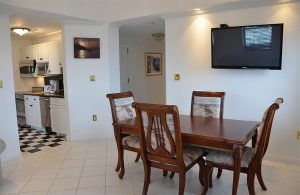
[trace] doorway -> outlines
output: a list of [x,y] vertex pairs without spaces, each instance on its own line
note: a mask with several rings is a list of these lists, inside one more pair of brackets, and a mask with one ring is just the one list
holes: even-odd
[[[124,20],[120,26],[119,36],[120,44],[120,81],[121,91],[132,91],[136,101],[152,103],[165,104],[166,102],[166,90],[165,61],[165,42],[164,35],[165,29],[164,20],[160,17],[146,17],[125,21]],[[145,72],[145,52],[157,53],[161,54],[161,74],[159,74],[148,76]],[[162,35],[157,38],[157,34]]]

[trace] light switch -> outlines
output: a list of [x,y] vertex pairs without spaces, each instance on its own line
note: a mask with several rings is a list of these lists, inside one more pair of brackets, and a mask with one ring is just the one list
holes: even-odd
[[4,81],[0,80],[0,88],[3,88],[3,82]]
[[174,74],[174,80],[178,81],[179,79],[180,81],[180,74]]
[[90,81],[96,81],[96,76],[95,75],[91,75],[90,77]]
[[93,121],[97,121],[97,115],[93,115],[93,117],[92,115]]

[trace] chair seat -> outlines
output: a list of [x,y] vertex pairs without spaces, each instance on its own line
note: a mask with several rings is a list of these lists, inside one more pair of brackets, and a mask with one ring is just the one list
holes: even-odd
[[122,140],[122,144],[126,146],[137,148],[140,148],[140,141],[139,136],[135,135],[131,135],[124,137]]
[[[232,152],[231,151],[217,150],[211,150],[206,157],[206,161],[211,161],[215,163],[220,164],[226,165],[233,166],[234,162],[233,164]],[[253,157],[255,156],[256,150],[255,148],[247,147],[247,145],[244,149],[242,158],[241,167],[248,167]]]
[[204,155],[205,151],[203,148],[197,146],[186,144],[183,147],[183,155],[184,163],[187,167],[189,165],[196,160]]

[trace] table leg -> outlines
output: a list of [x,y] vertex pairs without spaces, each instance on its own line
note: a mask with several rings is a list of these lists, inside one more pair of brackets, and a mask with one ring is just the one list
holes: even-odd
[[243,147],[240,145],[234,145],[233,148],[233,153],[234,169],[233,182],[232,195],[236,195],[237,194],[239,179],[240,173],[241,161],[242,157],[242,153]]

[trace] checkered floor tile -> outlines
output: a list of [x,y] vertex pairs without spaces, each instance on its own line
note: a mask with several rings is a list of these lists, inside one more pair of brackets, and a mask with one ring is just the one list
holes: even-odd
[[22,152],[26,152],[33,153],[41,151],[43,148],[48,147],[55,147],[60,145],[64,142],[66,141],[65,136],[59,135],[55,133],[51,133],[40,131],[34,130],[36,129],[26,128],[21,128],[20,126],[19,131],[19,136],[20,148]]

